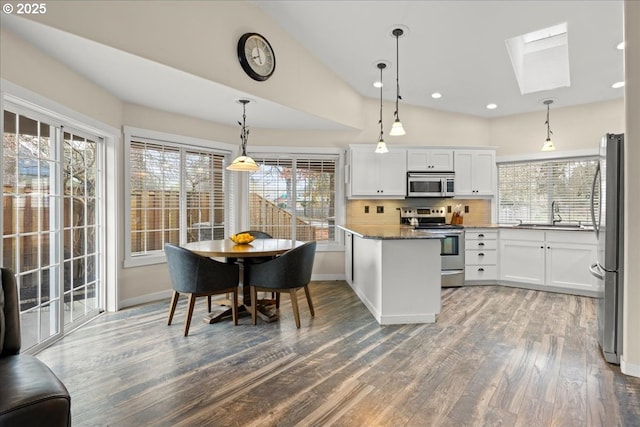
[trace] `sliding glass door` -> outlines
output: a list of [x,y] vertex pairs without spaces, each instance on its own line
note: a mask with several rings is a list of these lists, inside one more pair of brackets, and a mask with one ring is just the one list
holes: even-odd
[[100,217],[102,200],[100,194],[102,139],[71,130],[36,113],[12,111],[8,107],[3,113],[3,162],[2,175],[3,197],[2,226],[2,266],[14,270],[19,289],[22,341],[23,350],[43,346],[99,312],[103,285],[101,243],[103,232]]

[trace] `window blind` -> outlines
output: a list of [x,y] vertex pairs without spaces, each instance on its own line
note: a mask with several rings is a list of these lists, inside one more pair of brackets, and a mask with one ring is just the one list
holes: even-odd
[[249,221],[251,229],[264,231],[277,238],[291,238],[304,241],[335,241],[336,182],[335,175],[338,160],[338,156],[317,156],[303,155],[291,156],[266,155],[253,157],[260,166],[260,170],[250,174],[249,193]]
[[156,141],[132,140],[130,144],[129,185],[130,190],[131,248],[131,255],[143,255],[163,250],[164,243],[175,243],[224,238],[225,208],[224,181],[224,168],[225,156],[218,153]]
[[[582,158],[560,159],[555,160],[505,163],[498,163],[498,190],[499,222],[507,223],[520,221],[534,223],[550,223],[555,220],[570,223],[590,223],[590,196],[591,186],[597,163],[597,157]],[[552,213],[552,203],[556,211]]]

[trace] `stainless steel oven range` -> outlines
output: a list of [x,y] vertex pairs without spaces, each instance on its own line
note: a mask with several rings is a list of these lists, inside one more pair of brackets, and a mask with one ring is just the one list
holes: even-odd
[[442,274],[442,287],[462,286],[464,282],[464,257],[465,247],[463,226],[457,225],[446,224],[446,220],[444,208],[436,208],[402,207],[400,210],[400,223],[412,226],[416,229],[425,229],[433,233],[438,233],[444,236],[441,242]]

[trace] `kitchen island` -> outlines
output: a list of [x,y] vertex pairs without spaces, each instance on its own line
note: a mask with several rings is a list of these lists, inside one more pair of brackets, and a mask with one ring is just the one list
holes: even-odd
[[411,227],[400,225],[348,225],[338,226],[346,232],[345,264],[347,271],[347,280],[354,291],[380,324],[434,323],[441,308],[441,236],[425,230],[415,230]]

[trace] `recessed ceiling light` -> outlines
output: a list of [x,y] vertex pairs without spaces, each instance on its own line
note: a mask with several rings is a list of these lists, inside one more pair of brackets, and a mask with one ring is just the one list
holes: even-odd
[[616,46],[618,50],[624,50],[625,44],[624,42],[621,42]]
[[624,81],[620,81],[620,82],[613,83],[611,87],[615,89],[624,87],[625,83]]
[[490,103],[486,105],[486,108],[489,109],[495,109],[497,108],[497,104],[493,103]]
[[373,84],[373,85],[375,88],[379,88],[383,87],[383,83],[380,81],[375,81]]
[[431,94],[431,97],[434,99],[440,99],[442,96],[442,94],[438,92],[435,92]]

